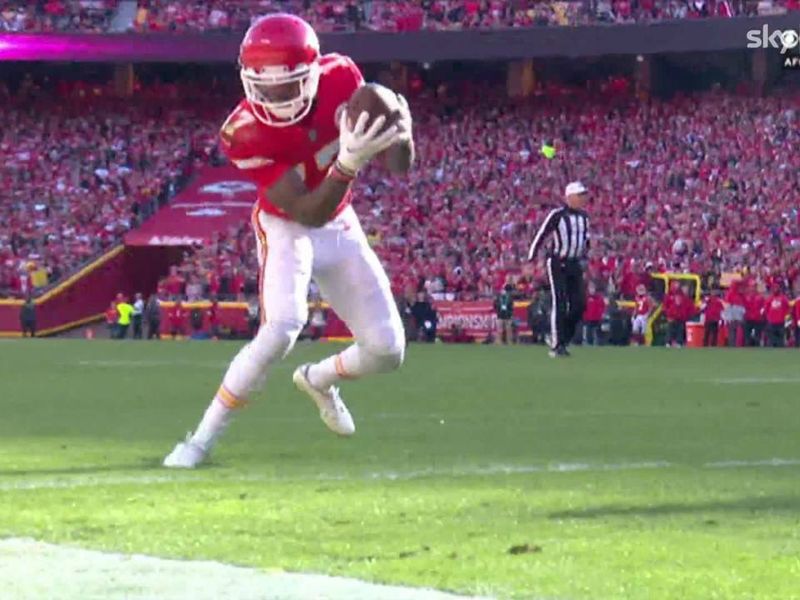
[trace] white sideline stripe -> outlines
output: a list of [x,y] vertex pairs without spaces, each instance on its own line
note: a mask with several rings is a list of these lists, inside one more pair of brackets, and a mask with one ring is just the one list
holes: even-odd
[[706,468],[719,469],[749,467],[772,467],[795,466],[800,465],[800,460],[790,459],[773,458],[764,460],[752,461],[733,460],[707,463]]
[[796,383],[800,383],[800,377],[794,376],[796,377],[751,377],[729,378],[720,378],[705,380],[706,381],[720,385],[764,384]]
[[[443,468],[439,467],[401,472],[388,471],[353,474],[322,473],[306,476],[272,476],[259,473],[246,473],[221,477],[213,481],[236,483],[257,482],[348,481],[386,481],[409,480],[438,476],[447,477],[491,476],[546,473],[601,472],[666,469],[682,466],[693,466],[665,461],[644,461],[601,464],[579,463],[553,463],[546,465],[502,465]],[[156,475],[131,474],[102,477],[86,475],[59,478],[10,480],[0,481],[0,491],[15,491],[45,489],[71,489],[85,487],[126,485],[149,485],[206,482],[210,481],[203,470],[195,471],[167,472]],[[704,463],[698,467],[711,470],[734,468],[774,468],[800,466],[800,459],[771,458],[756,460],[729,460]]]
[[216,369],[226,367],[230,361],[201,361],[179,360],[82,360],[75,362],[65,362],[59,363],[63,366],[73,366],[107,368],[167,368],[176,367],[199,368],[211,368]]
[[16,600],[39,600],[54,598],[62,600],[217,600],[224,598],[239,600],[453,600],[467,598],[429,589],[371,584],[357,579],[310,574],[260,571],[256,569],[232,566],[210,561],[186,561],[163,559],[141,555],[127,555],[87,550],[49,544],[33,540],[12,538],[0,541],[0,587],[3,591],[3,597]]

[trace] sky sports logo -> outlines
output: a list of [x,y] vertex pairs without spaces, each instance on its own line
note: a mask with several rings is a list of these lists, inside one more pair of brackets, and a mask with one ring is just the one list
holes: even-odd
[[747,46],[748,49],[771,48],[778,49],[783,59],[783,66],[789,68],[800,68],[800,28],[785,30],[772,29],[765,23],[761,29],[753,30],[749,30],[746,35],[748,41]]

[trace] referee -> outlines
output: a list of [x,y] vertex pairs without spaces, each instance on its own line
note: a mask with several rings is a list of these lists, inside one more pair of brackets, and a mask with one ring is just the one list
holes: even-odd
[[564,204],[550,212],[539,229],[531,244],[528,255],[528,261],[534,260],[538,252],[549,238],[550,242],[546,262],[548,276],[552,297],[550,316],[551,338],[550,357],[569,356],[567,345],[574,336],[577,325],[581,321],[585,305],[582,261],[586,255],[589,243],[588,228],[588,215],[583,209],[588,199],[588,189],[580,182],[573,182],[566,186]]

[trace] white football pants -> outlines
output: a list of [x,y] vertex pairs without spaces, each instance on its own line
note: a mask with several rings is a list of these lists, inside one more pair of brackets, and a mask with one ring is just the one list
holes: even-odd
[[261,326],[255,338],[240,351],[229,366],[219,395],[228,406],[239,405],[265,381],[271,365],[287,356],[308,318],[307,294],[311,277],[316,281],[324,298],[344,321],[354,336],[355,344],[337,356],[335,373],[338,378],[354,378],[395,369],[402,363],[405,345],[404,331],[388,279],[377,257],[370,247],[354,210],[349,206],[336,218],[321,228],[312,228],[256,210],[253,214],[253,224],[258,242],[260,277]]

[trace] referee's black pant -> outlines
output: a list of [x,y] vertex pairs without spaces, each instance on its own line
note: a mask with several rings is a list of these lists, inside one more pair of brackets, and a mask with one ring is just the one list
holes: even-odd
[[576,329],[582,318],[585,306],[583,271],[579,260],[575,259],[548,258],[546,262],[548,277],[551,289],[552,301],[550,320],[551,334],[551,347],[565,346],[573,339]]

